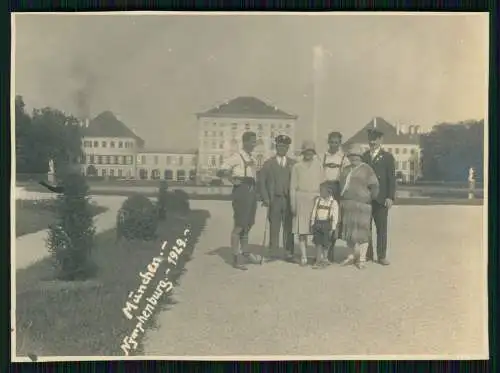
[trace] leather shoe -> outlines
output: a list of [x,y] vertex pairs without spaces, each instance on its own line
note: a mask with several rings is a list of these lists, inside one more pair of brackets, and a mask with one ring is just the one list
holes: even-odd
[[383,258],[384,259],[379,259],[378,262],[379,264],[384,266],[388,266],[390,263],[387,259]]

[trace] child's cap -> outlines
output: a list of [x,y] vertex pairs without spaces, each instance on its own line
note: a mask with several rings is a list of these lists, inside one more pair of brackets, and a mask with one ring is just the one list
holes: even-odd
[[324,188],[327,189],[330,195],[333,195],[334,191],[334,185],[333,187],[332,183],[326,181],[320,184],[320,188]]

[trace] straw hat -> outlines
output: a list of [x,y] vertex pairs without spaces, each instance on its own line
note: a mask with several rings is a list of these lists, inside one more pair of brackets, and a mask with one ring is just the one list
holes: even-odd
[[362,147],[356,144],[352,144],[348,149],[347,154],[349,156],[357,156],[361,157],[363,154],[364,153]]
[[314,152],[316,155],[315,143],[311,140],[304,140],[302,144],[301,153],[303,153],[308,150],[310,150]]

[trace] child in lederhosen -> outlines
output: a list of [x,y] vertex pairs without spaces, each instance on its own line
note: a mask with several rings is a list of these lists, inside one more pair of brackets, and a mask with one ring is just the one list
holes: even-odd
[[325,182],[320,185],[320,196],[316,197],[311,216],[311,231],[313,235],[313,241],[316,247],[316,261],[312,268],[323,268],[329,265],[328,254],[330,247],[332,235],[335,235],[335,231],[337,226],[339,215],[339,205],[334,196],[334,191],[330,183]]

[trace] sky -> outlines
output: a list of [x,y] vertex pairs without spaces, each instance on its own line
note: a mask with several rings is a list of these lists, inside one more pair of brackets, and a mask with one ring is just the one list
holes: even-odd
[[328,132],[338,129],[347,139],[377,115],[392,123],[419,124],[425,131],[440,122],[485,118],[487,110],[488,70],[488,13],[414,14],[326,14],[204,15],[200,14],[112,15],[81,15],[69,14],[15,14],[15,93],[23,96],[28,109],[50,106],[77,115],[95,116],[108,109],[144,139],[148,147],[185,149],[197,147],[196,114],[239,96],[254,96],[289,113],[298,115],[296,137],[300,140],[310,137],[313,118],[313,47],[321,44],[326,51],[316,96],[318,139],[325,138]]

